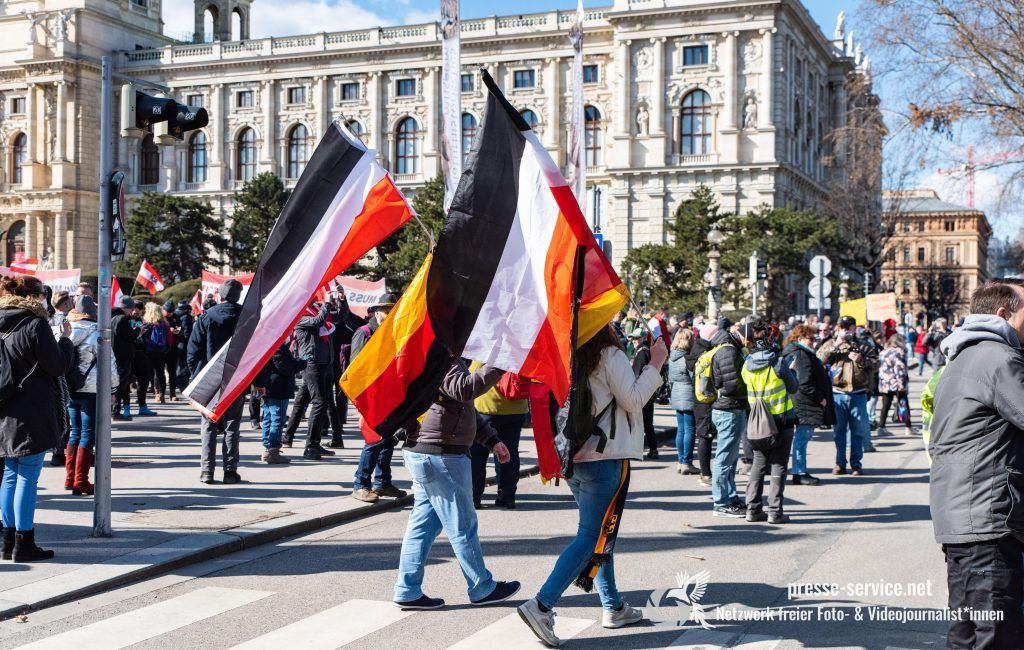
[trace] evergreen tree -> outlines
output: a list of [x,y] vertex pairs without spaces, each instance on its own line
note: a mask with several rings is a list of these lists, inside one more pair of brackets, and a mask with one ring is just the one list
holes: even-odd
[[124,260],[117,263],[116,271],[118,275],[135,278],[143,259],[148,260],[161,275],[167,286],[186,280],[200,277],[203,269],[216,264],[227,247],[227,241],[221,234],[221,222],[213,216],[213,209],[207,204],[193,199],[154,192],[145,192],[129,215],[127,226],[127,252]]
[[231,267],[236,271],[255,271],[270,233],[285,205],[290,194],[279,177],[269,172],[264,172],[247,181],[241,190],[235,193],[235,209],[229,234],[230,238],[229,259]]
[[376,247],[377,257],[376,264],[368,266],[361,264],[354,268],[354,273],[376,280],[382,278],[386,280],[389,289],[398,292],[403,291],[419,269],[429,250],[429,239],[423,227],[429,229],[435,239],[439,236],[445,215],[443,205],[445,187],[443,177],[438,175],[417,192],[411,203],[423,226],[412,220],[397,232]]
[[646,244],[630,250],[622,265],[624,277],[638,301],[645,298],[652,307],[667,305],[677,310],[705,311],[707,306],[707,294],[704,276],[709,264],[707,254],[711,250],[706,238],[712,226],[723,219],[713,192],[701,184],[676,210],[672,219],[666,226],[671,239],[669,244]]

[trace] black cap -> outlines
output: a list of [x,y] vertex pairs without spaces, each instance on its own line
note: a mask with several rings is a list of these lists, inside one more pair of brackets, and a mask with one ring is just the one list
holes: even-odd
[[223,302],[232,303],[237,303],[241,295],[243,287],[239,281],[233,278],[229,278],[219,286],[219,294]]
[[720,330],[727,330],[731,328],[734,324],[732,320],[724,316],[718,319],[717,325]]
[[839,327],[847,328],[856,327],[857,323],[855,318],[851,316],[847,315],[841,317],[838,322]]

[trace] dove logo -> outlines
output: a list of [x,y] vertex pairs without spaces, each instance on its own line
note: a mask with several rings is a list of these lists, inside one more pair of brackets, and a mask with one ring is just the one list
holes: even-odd
[[706,614],[707,606],[701,602],[706,594],[710,578],[710,572],[705,570],[693,576],[682,572],[676,574],[677,587],[653,591],[648,600],[646,611],[647,618],[656,625],[675,626],[685,626],[689,621],[709,630],[716,627],[708,623]]

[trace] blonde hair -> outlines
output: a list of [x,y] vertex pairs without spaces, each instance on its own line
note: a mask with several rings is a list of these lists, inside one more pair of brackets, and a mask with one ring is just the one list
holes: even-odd
[[688,328],[680,328],[675,335],[672,345],[672,349],[675,350],[689,351],[692,346],[694,335],[692,330]]
[[153,301],[145,304],[143,322],[151,324],[158,324],[166,322],[166,320],[161,306]]

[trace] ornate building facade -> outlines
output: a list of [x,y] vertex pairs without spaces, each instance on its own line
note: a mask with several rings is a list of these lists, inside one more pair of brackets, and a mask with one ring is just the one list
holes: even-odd
[[[23,254],[55,267],[94,268],[96,254],[99,56],[113,53],[118,72],[170,86],[176,99],[207,108],[211,124],[175,147],[154,147],[151,140],[116,139],[116,165],[128,174],[130,195],[147,190],[184,194],[211,203],[227,221],[233,209],[233,193],[255,174],[269,170],[294,185],[317,142],[333,120],[344,121],[364,139],[409,194],[440,172],[440,32],[434,23],[248,40],[252,0],[198,0],[194,43],[177,42],[162,35],[159,0],[9,0],[0,10],[0,116],[0,226],[4,261]],[[846,123],[846,85],[852,74],[869,74],[869,64],[840,20],[830,38],[823,34],[799,0],[615,0],[612,6],[585,12],[587,218],[602,229],[617,264],[632,246],[667,240],[665,224],[677,205],[702,183],[714,189],[726,211],[746,211],[761,204],[811,207],[826,197],[830,171],[827,134]],[[531,124],[560,164],[566,164],[572,53],[566,33],[575,12],[556,12],[467,20],[462,22],[462,122],[466,149],[481,121],[486,97],[478,69],[486,68]]]

